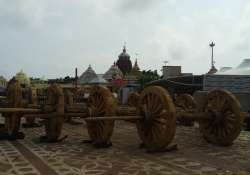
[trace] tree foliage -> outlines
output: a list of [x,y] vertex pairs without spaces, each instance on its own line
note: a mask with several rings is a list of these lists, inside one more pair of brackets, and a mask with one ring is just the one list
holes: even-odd
[[144,88],[145,85],[150,82],[156,80],[160,79],[160,77],[157,72],[157,70],[151,71],[153,70],[147,70],[149,71],[143,70],[141,73],[139,80],[141,87],[142,88]]

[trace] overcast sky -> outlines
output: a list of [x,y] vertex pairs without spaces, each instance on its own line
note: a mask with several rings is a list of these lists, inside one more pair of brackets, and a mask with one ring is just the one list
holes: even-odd
[[169,65],[181,65],[184,72],[193,72],[198,75],[207,72],[210,66],[210,59],[211,51],[208,45],[212,41],[216,41],[215,52],[216,67],[229,66],[236,66],[245,58],[250,58],[250,0],[211,0],[207,1],[191,0],[0,0],[0,75],[9,78],[22,69],[30,76],[37,77],[45,76],[48,78],[63,77],[67,75],[74,76],[74,67],[78,67],[80,74],[91,64],[97,73],[104,73],[117,58],[118,54],[122,51],[122,46],[126,41],[127,51],[131,56],[133,63],[137,52],[138,54],[138,62],[141,69],[155,69],[160,70],[165,60],[169,61]]

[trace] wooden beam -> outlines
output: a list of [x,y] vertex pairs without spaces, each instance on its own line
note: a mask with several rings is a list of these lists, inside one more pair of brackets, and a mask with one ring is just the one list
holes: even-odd
[[26,114],[21,117],[30,118],[50,118],[60,116],[66,116],[77,117],[84,118],[88,117],[88,113],[66,113],[62,114],[56,113],[47,113],[43,114]]
[[95,121],[110,120],[138,120],[142,119],[142,116],[106,116],[102,117],[90,117],[84,118],[84,120],[89,121]]
[[0,113],[35,113],[42,112],[41,109],[24,108],[0,108]]

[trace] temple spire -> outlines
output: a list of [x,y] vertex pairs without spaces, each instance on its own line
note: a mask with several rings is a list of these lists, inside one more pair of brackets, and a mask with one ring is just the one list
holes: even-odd
[[123,53],[126,53],[126,42],[124,42],[123,49]]

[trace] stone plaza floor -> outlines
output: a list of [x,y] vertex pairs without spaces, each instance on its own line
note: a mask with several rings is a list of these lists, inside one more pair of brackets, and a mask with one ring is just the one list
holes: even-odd
[[0,175],[7,175],[86,175],[139,175],[183,175],[190,174],[198,175],[202,174],[207,175],[230,175],[235,174],[244,175],[250,174],[250,132],[243,131],[233,145],[229,147],[219,147],[206,143],[200,134],[198,128],[194,127],[177,126],[176,136],[173,143],[178,144],[178,150],[164,153],[158,153],[150,154],[145,152],[145,150],[137,148],[140,142],[134,125],[126,122],[117,122],[112,139],[113,145],[111,148],[101,149],[97,149],[88,144],[82,142],[89,138],[84,124],[76,125],[64,124],[63,135],[68,135],[67,139],[60,143],[50,143],[52,144],[37,143],[37,137],[45,132],[43,127],[38,128],[22,129],[26,136],[24,140],[12,141],[0,141]]

